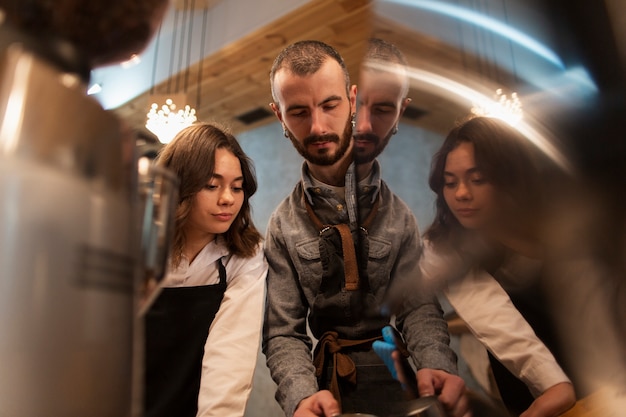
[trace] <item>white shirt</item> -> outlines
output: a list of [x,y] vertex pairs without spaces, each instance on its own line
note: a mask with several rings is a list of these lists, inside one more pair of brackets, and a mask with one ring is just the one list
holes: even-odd
[[227,286],[222,302],[209,330],[209,334],[205,345],[198,403],[198,417],[239,417],[243,416],[251,390],[260,342],[265,298],[265,281],[268,268],[261,244],[253,258],[243,258],[235,256],[228,256],[228,249],[218,240],[214,240],[202,249],[190,265],[184,257],[178,268],[169,272],[162,283],[163,287],[183,287],[218,284],[219,280],[219,272],[215,261],[224,256],[223,262],[226,270]]
[[[444,293],[452,306],[478,340],[512,373],[526,384],[532,394],[536,397],[555,384],[563,382],[571,382],[547,347],[536,335],[532,328],[513,304],[506,292],[490,274],[483,270],[464,270],[460,258],[453,253],[445,254],[437,253],[429,242],[424,242],[423,258],[420,263],[423,276],[430,285],[440,285],[445,287]],[[454,276],[445,278],[447,271],[452,271]]]

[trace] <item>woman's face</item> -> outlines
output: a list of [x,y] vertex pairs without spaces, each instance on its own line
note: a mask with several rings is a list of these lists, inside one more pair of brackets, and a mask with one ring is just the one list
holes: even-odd
[[234,154],[225,149],[217,149],[215,155],[215,168],[213,176],[207,183],[194,197],[191,212],[186,225],[187,236],[208,237],[211,242],[217,234],[225,233],[230,227],[241,209],[244,200],[243,177],[240,161]]
[[455,217],[464,228],[480,231],[485,230],[495,223],[497,212],[496,191],[494,187],[477,168],[474,155],[474,145],[469,142],[462,142],[447,155],[444,173],[444,182],[443,195],[446,203]]

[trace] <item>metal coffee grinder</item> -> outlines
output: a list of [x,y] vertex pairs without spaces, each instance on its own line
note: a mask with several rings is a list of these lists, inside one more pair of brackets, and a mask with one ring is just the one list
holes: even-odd
[[[154,181],[150,183],[150,200],[140,197],[134,136],[118,119],[85,94],[86,78],[79,61],[73,62],[67,53],[69,45],[51,43],[43,46],[4,24],[0,24],[0,355],[0,415],[10,417],[130,417],[133,399],[133,360],[136,353],[137,291],[148,269],[145,262],[148,256],[154,270],[162,270],[167,236],[153,227],[167,228],[175,180],[166,176],[158,191],[163,206],[154,211]],[[147,239],[161,239],[154,245],[142,241],[143,212],[150,205],[151,215],[144,228],[151,229]]]

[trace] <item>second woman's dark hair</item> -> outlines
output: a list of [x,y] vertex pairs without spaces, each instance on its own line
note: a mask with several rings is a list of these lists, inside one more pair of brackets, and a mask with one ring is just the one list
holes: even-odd
[[444,198],[443,192],[445,184],[444,172],[448,154],[461,143],[468,142],[474,144],[474,155],[476,166],[487,181],[493,185],[500,197],[505,199],[513,212],[507,214],[518,221],[523,222],[533,215],[540,215],[537,211],[541,204],[540,176],[538,162],[538,154],[531,143],[516,129],[500,119],[485,117],[474,117],[459,124],[450,131],[440,149],[433,158],[429,179],[429,186],[436,195],[435,207],[436,212],[434,221],[425,233],[426,238],[434,242],[448,239],[463,229],[449,208]]

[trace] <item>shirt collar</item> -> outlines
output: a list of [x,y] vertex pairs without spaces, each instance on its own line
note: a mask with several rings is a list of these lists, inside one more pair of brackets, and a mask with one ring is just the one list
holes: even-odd
[[[360,193],[367,194],[371,194],[371,202],[373,203],[376,199],[380,190],[381,174],[380,163],[376,160],[374,160],[370,174],[366,180],[359,182],[357,186]],[[332,192],[330,188],[325,188],[321,189],[313,185],[313,181],[306,162],[304,161],[301,168],[301,179],[305,195],[312,206],[314,204],[313,197],[315,194]],[[346,185],[355,178],[355,164],[351,163],[346,174]],[[353,188],[351,187],[346,187],[346,190]]]
[[206,265],[215,262],[219,259],[230,254],[222,236],[217,236],[214,240],[207,244],[198,254],[194,260],[193,265],[190,265],[189,261],[183,256],[179,265],[175,270],[169,272],[174,275],[179,274],[187,274],[190,269],[197,265]]

